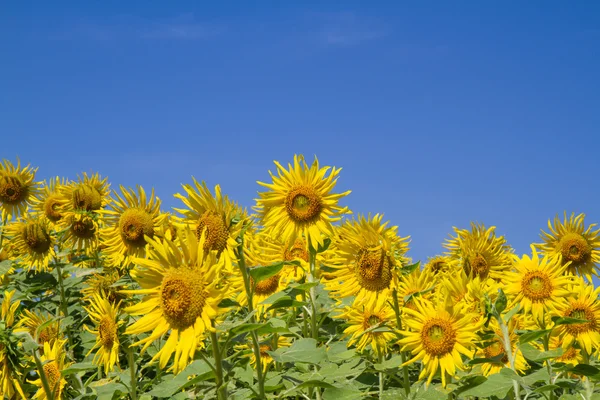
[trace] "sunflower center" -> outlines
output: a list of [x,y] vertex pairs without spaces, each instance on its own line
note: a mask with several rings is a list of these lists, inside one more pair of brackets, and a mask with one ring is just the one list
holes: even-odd
[[373,327],[379,324],[383,321],[379,316],[375,315],[371,315],[364,321],[366,322],[364,328],[367,329],[371,327]]
[[95,187],[85,184],[81,184],[73,191],[72,198],[72,203],[74,208],[80,210],[91,211],[100,209],[102,205],[102,198],[101,194]]
[[588,243],[582,235],[575,233],[568,233],[562,238],[559,243],[561,253],[565,261],[570,261],[574,263],[588,263],[591,259],[591,248]]
[[26,225],[22,233],[22,236],[24,241],[30,250],[38,254],[42,254],[48,251],[51,245],[51,241],[50,236],[46,231],[40,224],[34,222]]
[[480,254],[478,254],[470,260],[471,271],[473,275],[478,275],[484,278],[488,274],[489,270],[489,266],[484,256]]
[[28,191],[27,186],[23,184],[19,178],[11,176],[5,176],[0,179],[0,202],[13,205],[21,203],[27,197]]
[[373,250],[364,249],[359,254],[356,270],[358,280],[361,287],[371,291],[379,291],[388,288],[392,279],[392,272],[389,258],[383,249]]
[[550,298],[552,294],[553,288],[551,281],[547,274],[541,271],[531,271],[526,273],[521,282],[521,287],[523,294],[533,302],[540,302]]
[[291,248],[285,250],[284,255],[284,261],[292,261],[297,259],[301,259],[308,262],[308,253],[306,249],[306,244],[304,240],[298,237]]
[[40,333],[39,331],[38,339],[38,343],[40,344],[49,343],[58,338],[58,332],[59,334],[58,328],[56,324],[52,324],[42,329]]
[[502,355],[501,362],[506,365],[509,361],[504,349],[503,344],[498,340],[497,339],[494,343],[488,346],[483,350],[484,352],[485,358],[495,358],[499,356],[500,355]]
[[456,342],[456,332],[450,321],[440,318],[432,318],[425,323],[421,332],[421,339],[424,350],[431,356],[442,356],[452,351]]
[[442,272],[447,268],[447,265],[445,261],[440,260],[432,263],[431,268],[432,272],[435,274]]
[[119,219],[119,228],[123,241],[132,246],[139,247],[144,247],[146,244],[145,235],[153,238],[154,232],[154,224],[152,216],[147,212],[139,208],[129,208],[123,212]]
[[[52,391],[59,392],[59,388],[58,387],[61,379],[61,375],[58,364],[54,361],[44,364],[43,369],[45,377],[46,376],[49,386]],[[60,393],[55,393],[55,395],[60,397]]]
[[309,186],[299,186],[289,192],[286,197],[285,202],[285,207],[289,217],[295,222],[302,223],[313,222],[319,218],[322,210],[322,205],[321,198],[313,188]]
[[566,315],[570,317],[583,320],[587,320],[588,322],[577,324],[569,324],[565,325],[565,329],[573,336],[590,331],[597,331],[597,325],[595,316],[592,310],[588,306],[584,305],[576,305],[567,311]]
[[162,311],[165,318],[169,324],[177,329],[184,329],[194,324],[197,318],[201,317],[206,301],[206,293],[202,276],[190,269],[172,269],[166,273],[161,283],[160,298]]
[[270,355],[266,352],[268,351],[272,351],[271,346],[264,344],[259,346],[260,352],[261,357],[270,357]]
[[56,222],[61,219],[63,213],[60,213],[61,197],[55,194],[47,197],[43,205],[44,213],[47,218],[54,222]]
[[267,279],[265,279],[257,283],[255,287],[255,293],[261,295],[269,295],[274,294],[277,290],[279,285],[279,281],[281,274],[277,274]]
[[217,213],[209,210],[210,211],[205,211],[199,219],[196,230],[196,234],[199,240],[206,229],[206,239],[204,245],[204,250],[207,251],[215,250],[221,253],[226,248],[229,235],[229,231],[223,217]]
[[556,360],[563,361],[569,361],[577,358],[577,353],[576,349],[572,346],[565,351],[563,351],[563,354]]
[[116,331],[116,326],[112,319],[106,316],[101,319],[99,324],[98,329],[100,341],[105,348],[112,348],[114,341],[115,343]]
[[84,239],[89,239],[94,237],[96,231],[93,220],[88,217],[84,217],[76,220],[72,223],[71,228],[73,235],[79,238]]

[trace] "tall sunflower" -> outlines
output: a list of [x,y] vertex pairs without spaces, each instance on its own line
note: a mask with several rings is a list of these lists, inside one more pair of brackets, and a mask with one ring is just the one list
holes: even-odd
[[[2,302],[1,319],[4,325],[4,331],[0,338],[0,395],[7,396],[5,397],[11,399],[18,394],[23,399],[27,399],[21,386],[20,381],[17,377],[19,373],[17,370],[20,366],[20,360],[15,355],[14,349],[8,349],[10,345],[16,343],[16,340],[11,340],[11,331],[15,322],[15,315],[20,303],[19,301],[11,301],[16,291],[4,291],[4,297]],[[6,340],[10,343],[3,343],[3,340]]]
[[513,305],[520,304],[525,313],[531,313],[535,321],[540,324],[545,325],[546,312],[556,309],[560,299],[569,295],[568,284],[572,278],[563,275],[566,266],[561,264],[560,259],[556,257],[551,258],[547,255],[540,259],[535,247],[531,244],[532,256],[524,255],[520,258],[514,255],[514,261],[513,271],[507,272],[504,278],[506,295],[511,299]]
[[567,272],[584,276],[591,282],[591,275],[594,274],[598,276],[598,263],[600,263],[600,229],[593,230],[597,224],[589,224],[586,229],[584,222],[585,214],[580,214],[576,216],[573,212],[568,219],[566,211],[562,222],[557,214],[554,220],[554,225],[548,220],[549,233],[542,231],[540,236],[545,242],[537,245],[541,252],[550,256],[559,256],[563,265],[567,265]]
[[43,216],[34,217],[32,216],[27,216],[7,226],[6,235],[11,239],[8,248],[13,257],[21,259],[28,269],[34,268],[38,271],[44,271],[48,269],[49,262],[56,256],[55,249],[56,240],[53,232],[51,229],[49,221]]
[[[58,340],[52,345],[46,342],[44,345],[43,353],[40,358],[43,365],[43,371],[38,371],[38,375],[42,373],[45,375],[49,388],[54,394],[53,399],[58,400],[63,399],[63,390],[67,382],[62,376],[61,371],[68,367],[72,363],[65,363],[65,353],[64,351],[66,340]],[[30,382],[33,384],[39,387],[32,399],[46,400],[48,397],[44,389],[41,378]]]
[[44,216],[53,224],[58,222],[63,216],[63,209],[66,205],[68,201],[61,193],[64,187],[68,185],[67,181],[59,177],[55,177],[46,182],[44,181],[43,185],[37,195],[32,198],[32,206],[31,204],[32,213]]
[[28,165],[22,168],[19,159],[16,167],[9,161],[4,159],[0,164],[0,212],[2,219],[10,219],[25,214],[27,208],[31,203],[34,197],[38,192],[39,182],[33,182],[38,168],[32,168]]
[[119,343],[118,328],[123,322],[118,319],[119,309],[119,304],[113,304],[107,299],[96,294],[91,300],[88,307],[84,307],[97,329],[93,330],[85,326],[86,330],[96,335],[96,341],[93,347],[89,351],[88,355],[97,350],[94,356],[93,363],[99,366],[104,366],[104,371],[107,374],[113,370],[115,365],[119,363]]
[[142,186],[137,186],[137,195],[134,189],[127,189],[121,186],[122,197],[114,190],[115,197],[107,209],[103,211],[105,227],[101,231],[100,235],[108,261],[114,266],[119,266],[123,262],[128,263],[132,257],[145,257],[146,237],[152,238],[162,223],[163,218],[160,213],[160,200],[154,194],[154,189],[148,198]]
[[142,353],[157,339],[168,333],[168,339],[159,352],[153,357],[152,362],[159,359],[159,368],[164,368],[175,351],[174,363],[171,369],[178,374],[193,359],[199,337],[207,330],[212,330],[211,322],[220,312],[218,305],[226,291],[219,279],[219,272],[224,266],[222,259],[217,261],[216,252],[205,253],[206,232],[202,234],[199,242],[195,233],[186,227],[177,243],[166,239],[160,241],[149,238],[150,246],[145,259],[137,258],[133,260],[138,266],[131,273],[142,289],[138,290],[128,290],[123,293],[146,295],[138,305],[127,307],[124,311],[132,315],[142,315],[142,317],[128,327],[125,333],[134,335],[152,331],[151,334],[132,344],[134,346],[143,344]]
[[[349,337],[348,346],[356,345],[357,351],[361,352],[369,345],[378,356],[382,356],[388,353],[388,345],[392,343],[396,337],[394,331],[396,327],[395,311],[389,306],[387,299],[383,298],[379,298],[376,302],[367,303],[363,303],[355,299],[351,306],[346,306],[336,318],[346,319],[348,326],[344,331],[344,335]],[[379,325],[383,328],[378,329]]]
[[580,277],[575,285],[570,285],[569,291],[570,295],[566,297],[564,302],[559,302],[556,307],[556,312],[559,316],[579,319],[588,321],[583,323],[560,325],[556,327],[554,332],[559,336],[562,345],[565,350],[571,347],[573,343],[577,343],[581,349],[584,349],[588,355],[592,353],[593,349],[598,349],[600,345],[600,303],[599,299],[600,291],[600,287],[596,288],[591,285],[586,285]]
[[231,269],[236,259],[237,239],[242,229],[242,224],[234,220],[245,214],[239,206],[229,200],[228,196],[223,196],[219,185],[215,185],[215,196],[213,196],[204,182],[200,183],[193,178],[194,186],[188,184],[182,185],[187,195],[175,194],[175,197],[181,200],[187,208],[175,208],[175,210],[183,215],[182,221],[192,226],[196,233],[198,240],[205,231],[206,237],[203,245],[205,253],[216,250],[218,257],[224,258],[226,267]]
[[320,167],[316,158],[309,168],[303,156],[294,155],[294,164],[288,164],[288,169],[284,168],[279,162],[275,161],[277,168],[277,176],[271,173],[272,183],[256,182],[270,191],[265,192],[259,192],[259,197],[256,201],[262,224],[285,242],[293,242],[298,236],[303,236],[314,249],[324,242],[323,235],[333,236],[333,228],[332,223],[340,220],[344,214],[350,214],[349,208],[338,206],[338,201],[351,192],[349,191],[337,194],[331,193],[337,181],[337,177],[341,169],[332,168],[329,174],[330,167]]
[[444,245],[448,250],[447,254],[453,264],[461,268],[471,276],[479,276],[483,278],[491,277],[500,280],[502,279],[502,274],[510,268],[512,250],[506,243],[504,236],[497,236],[495,232],[496,227],[494,226],[487,228],[482,224],[471,223],[471,230],[454,228],[456,236],[449,239]]
[[79,256],[84,255],[89,255],[95,252],[98,248],[99,243],[100,227],[99,220],[100,216],[96,213],[85,211],[77,210],[66,213],[63,218],[58,222],[61,230],[61,245],[64,250],[70,250],[74,252]]
[[53,316],[46,312],[34,311],[25,309],[15,328],[15,332],[25,332],[30,334],[38,344],[43,345],[46,343],[52,345],[58,340],[62,338],[60,327],[60,321]]
[[361,215],[356,219],[346,221],[337,231],[333,239],[332,246],[334,254],[327,262],[328,266],[335,270],[326,275],[325,284],[334,297],[341,298],[355,295],[360,301],[376,301],[377,297],[389,298],[389,291],[399,287],[399,271],[408,248],[409,237],[398,237],[396,226],[389,227],[388,222],[382,223],[383,214],[366,217]]
[[97,173],[91,174],[83,173],[76,182],[71,182],[67,185],[60,188],[60,192],[66,200],[63,210],[65,212],[80,211],[95,212],[105,207],[109,200],[109,189],[110,185],[107,178],[103,178]]
[[409,329],[401,332],[404,336],[399,342],[403,346],[402,351],[410,350],[414,357],[402,365],[408,365],[420,360],[424,363],[419,379],[427,378],[427,384],[429,384],[439,369],[442,383],[445,388],[447,381],[447,376],[454,377],[457,369],[464,370],[461,354],[471,358],[473,354],[472,346],[476,339],[476,332],[480,326],[472,323],[473,315],[465,314],[457,308],[450,312],[442,308],[435,308],[433,304],[420,298],[416,298],[416,311],[406,307],[404,311],[410,317],[402,320]]
[[422,270],[418,268],[408,275],[401,277],[399,283],[397,290],[398,292],[398,296],[402,303],[402,307],[416,308],[412,299],[418,296],[426,299],[431,300],[433,294],[433,290],[436,284],[433,275],[429,270]]
[[100,272],[92,274],[85,282],[87,286],[80,290],[85,300],[91,301],[94,297],[99,296],[106,299],[112,303],[117,303],[126,298],[126,296],[121,292],[126,289],[126,285],[115,285],[121,278],[124,274],[117,268],[102,268],[104,269]]

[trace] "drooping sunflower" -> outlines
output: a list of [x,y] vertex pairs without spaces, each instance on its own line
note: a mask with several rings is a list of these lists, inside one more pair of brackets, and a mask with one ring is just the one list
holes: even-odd
[[55,247],[56,239],[49,222],[44,216],[26,216],[18,220],[7,226],[7,230],[6,234],[10,239],[9,250],[13,257],[20,258],[29,270],[34,268],[38,271],[44,271],[48,269],[49,262],[56,256]]
[[593,230],[597,224],[589,224],[586,229],[584,222],[585,214],[580,214],[576,216],[573,212],[568,219],[566,211],[562,222],[557,214],[554,220],[554,225],[548,220],[549,233],[542,231],[540,236],[545,242],[537,245],[541,252],[550,256],[560,256],[563,265],[567,265],[567,272],[584,276],[590,283],[592,274],[598,275],[598,265],[600,262],[600,229]]
[[66,213],[59,223],[62,236],[61,245],[63,249],[73,251],[79,255],[88,255],[92,254],[98,249],[100,229],[98,214],[85,211],[78,210]]
[[[10,335],[10,331],[14,325],[16,311],[20,305],[20,301],[11,301],[16,291],[4,291],[4,297],[2,303],[1,316],[5,331],[0,340],[0,395],[6,396],[6,398],[11,399],[17,394],[23,399],[27,399],[17,376],[19,372],[16,369],[20,367],[20,360],[15,358],[15,352],[8,349],[7,346],[17,343],[17,340],[11,340],[6,336]],[[3,343],[2,339],[6,339],[10,343]]]
[[204,182],[200,183],[193,178],[194,186],[188,184],[182,185],[187,195],[177,194],[173,195],[182,201],[187,208],[175,208],[175,210],[183,215],[182,221],[192,226],[196,233],[198,240],[205,231],[207,236],[204,242],[204,252],[216,251],[219,258],[223,258],[227,268],[231,269],[236,259],[237,239],[241,232],[243,225],[235,219],[245,216],[244,211],[236,204],[230,201],[228,196],[223,196],[219,185],[215,185],[215,196],[213,196]]
[[84,299],[91,301],[96,295],[106,299],[112,303],[118,303],[127,297],[121,292],[126,289],[126,285],[114,285],[120,280],[123,275],[119,269],[115,268],[105,268],[100,272],[92,274],[86,281],[87,287],[84,287],[81,291]]
[[[388,353],[388,345],[392,344],[397,335],[394,332],[396,325],[395,312],[389,305],[387,299],[379,298],[376,302],[366,303],[360,302],[356,298],[351,306],[346,306],[337,317],[346,320],[349,326],[344,331],[344,335],[349,337],[348,346],[356,345],[357,351],[362,352],[369,344],[377,356],[382,356]],[[381,331],[375,327],[382,327]],[[376,328],[370,332],[370,328]]]
[[[62,376],[61,371],[68,367],[72,363],[65,363],[65,353],[64,351],[66,340],[56,340],[52,346],[48,342],[44,343],[44,349],[40,359],[43,365],[43,370],[38,372],[38,374],[44,374],[48,383],[49,388],[54,394],[53,398],[56,400],[62,399],[64,387],[67,383],[66,379]],[[33,398],[34,399],[46,400],[48,397],[44,389],[41,378],[30,382],[39,387]]]
[[506,243],[504,236],[497,236],[495,232],[496,227],[494,226],[487,228],[482,224],[471,223],[471,230],[454,228],[456,236],[448,239],[444,245],[448,250],[447,254],[450,259],[452,264],[462,268],[465,272],[471,276],[479,276],[483,278],[491,277],[498,280],[502,280],[502,274],[510,268],[512,250]]
[[66,180],[59,177],[55,177],[44,183],[37,195],[32,198],[31,207],[33,214],[43,215],[53,224],[58,222],[63,216],[63,210],[68,201],[61,192],[63,191],[65,186],[69,184]]
[[554,310],[559,303],[559,299],[569,295],[568,285],[571,280],[569,276],[564,276],[565,267],[558,257],[551,258],[547,255],[540,259],[534,245],[531,245],[532,257],[525,255],[519,259],[515,254],[513,270],[504,274],[505,292],[514,305],[520,304],[525,313],[531,313],[535,321],[541,325],[545,325],[545,313],[550,310]]
[[457,308],[449,312],[443,308],[435,308],[433,304],[420,298],[415,298],[417,311],[405,307],[404,311],[409,317],[402,320],[409,329],[400,332],[405,336],[398,342],[403,346],[402,351],[410,350],[414,357],[402,365],[408,365],[420,360],[423,362],[423,368],[419,376],[419,380],[427,377],[427,384],[429,384],[439,369],[442,383],[445,388],[447,381],[447,376],[454,377],[457,369],[464,370],[461,354],[469,357],[473,355],[472,346],[476,339],[476,331],[481,327],[473,322],[473,315],[465,314]]
[[349,208],[338,206],[338,201],[351,192],[331,193],[337,182],[337,178],[341,169],[332,168],[329,174],[330,167],[320,167],[316,158],[309,168],[303,156],[294,155],[294,164],[288,164],[288,169],[284,168],[279,162],[275,161],[277,168],[277,176],[270,172],[272,183],[256,182],[270,191],[258,193],[260,198],[256,200],[261,222],[265,227],[273,232],[273,236],[277,236],[287,243],[293,243],[296,237],[304,237],[312,248],[317,249],[319,245],[324,243],[323,234],[327,236],[333,236],[333,227],[332,223],[340,220],[344,214],[350,214]]
[[569,296],[565,298],[564,302],[559,302],[556,306],[555,310],[558,316],[580,319],[588,321],[584,323],[559,325],[555,328],[555,332],[559,337],[564,350],[569,348],[575,343],[588,354],[592,354],[593,349],[598,349],[600,345],[600,302],[598,298],[600,294],[600,287],[596,288],[591,285],[586,285],[580,277],[574,285],[570,285]]
[[27,208],[31,203],[34,197],[38,192],[39,182],[33,182],[38,168],[31,168],[30,165],[22,167],[19,159],[16,167],[9,161],[5,159],[0,164],[0,212],[2,219],[10,219],[25,214]]
[[403,262],[408,246],[409,237],[402,238],[397,235],[397,226],[389,227],[388,222],[382,223],[383,214],[376,214],[372,218],[370,214],[367,218],[361,215],[356,219],[346,221],[337,231],[332,243],[332,248],[335,255],[328,260],[328,267],[335,269],[325,278],[325,285],[335,298],[342,298],[355,295],[360,301],[376,301],[377,297],[389,298],[389,291],[398,287],[399,281],[399,269]]
[[132,261],[138,265],[131,273],[143,289],[137,290],[127,290],[123,293],[145,295],[144,299],[136,305],[128,307],[123,311],[135,316],[143,316],[127,328],[125,334],[137,334],[152,331],[150,335],[132,344],[134,346],[143,344],[142,352],[148,348],[154,340],[168,333],[168,339],[159,352],[153,357],[152,362],[159,360],[159,367],[164,368],[175,351],[174,363],[171,369],[178,374],[193,359],[198,343],[198,339],[206,330],[212,330],[211,322],[221,311],[218,306],[226,291],[219,280],[219,272],[224,266],[223,258],[218,261],[214,250],[207,254],[205,250],[206,233],[202,234],[199,242],[195,233],[186,227],[177,243],[166,239],[159,240],[149,239],[150,246],[145,259],[137,258]]
[[88,331],[96,336],[96,340],[95,344],[88,353],[89,354],[96,350],[93,361],[93,363],[99,366],[103,366],[106,374],[112,371],[119,360],[119,344],[118,328],[123,322],[118,319],[120,305],[112,303],[107,299],[96,294],[90,302],[88,307],[84,307],[97,329],[93,330],[85,326]]
[[93,212],[97,211],[105,207],[109,201],[109,187],[108,178],[103,178],[97,173],[89,175],[84,172],[77,181],[61,187],[60,192],[66,201],[63,207],[64,212],[80,211]]
[[60,327],[60,321],[53,316],[46,312],[34,311],[25,309],[21,317],[16,326],[15,332],[26,332],[30,334],[38,344],[42,345],[46,343],[52,345],[58,340],[62,338]]
[[401,276],[397,289],[398,297],[401,303],[401,307],[406,307],[416,309],[412,299],[418,296],[426,299],[431,300],[433,294],[433,290],[436,284],[432,273],[428,270],[416,268],[413,272],[405,276]]
[[[482,373],[485,377],[499,372],[504,367],[510,368],[510,363],[504,345],[504,336],[496,320],[492,319],[490,322],[490,329],[495,335],[495,339],[485,347],[481,351],[483,358],[492,359],[500,359],[496,362],[488,362],[481,364]],[[511,352],[514,358],[514,366],[516,371],[522,373],[528,368],[528,364],[517,345],[519,338],[514,330],[521,328],[520,319],[516,315],[508,322],[508,328]]]
[[160,212],[160,200],[154,194],[154,189],[148,197],[142,187],[138,185],[137,191],[120,187],[122,195],[114,191],[115,197],[107,209],[102,211],[105,225],[100,234],[101,240],[105,247],[104,251],[107,255],[108,262],[117,267],[123,263],[127,264],[132,257],[145,257],[146,237],[152,238],[162,223],[163,218]]

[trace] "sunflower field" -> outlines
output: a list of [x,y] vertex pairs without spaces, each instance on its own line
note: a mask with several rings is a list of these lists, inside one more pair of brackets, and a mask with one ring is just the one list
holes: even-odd
[[408,257],[410,236],[378,214],[355,215],[343,204],[347,193],[335,189],[341,169],[308,162],[299,154],[286,166],[275,161],[275,170],[261,183],[255,205],[249,211],[230,199],[218,186],[211,188],[193,178],[175,196],[180,205],[169,212],[162,209],[159,197],[144,188],[111,188],[107,178],[95,173],[37,182],[37,168],[4,159],[0,166],[0,303],[0,396],[5,399],[307,399],[330,400],[373,399],[600,399],[600,301],[591,276],[597,275],[600,258],[600,230],[574,213],[551,219],[528,254],[518,255],[494,227],[472,222],[470,227],[454,228],[439,254],[417,263]]

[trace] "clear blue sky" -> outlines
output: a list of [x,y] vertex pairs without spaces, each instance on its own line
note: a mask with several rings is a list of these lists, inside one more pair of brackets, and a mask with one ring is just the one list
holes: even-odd
[[220,183],[224,192],[249,207],[260,187],[254,181],[267,179],[274,159],[287,163],[295,152],[318,156],[323,164],[343,167],[338,188],[354,190],[345,203],[356,212],[383,212],[403,235],[412,235],[411,256],[419,260],[442,251],[441,244],[454,226],[466,227],[471,219],[495,226],[521,254],[553,215],[565,211],[587,212],[589,222],[600,222],[598,154],[600,139],[600,3],[591,1],[421,2],[279,2],[105,1],[5,1],[0,8],[0,158],[20,159],[38,166],[40,179],[56,174],[74,178],[80,171],[97,171],[109,177],[115,188],[120,184],[154,187],[167,208],[180,205],[172,196],[193,175],[212,184]]

